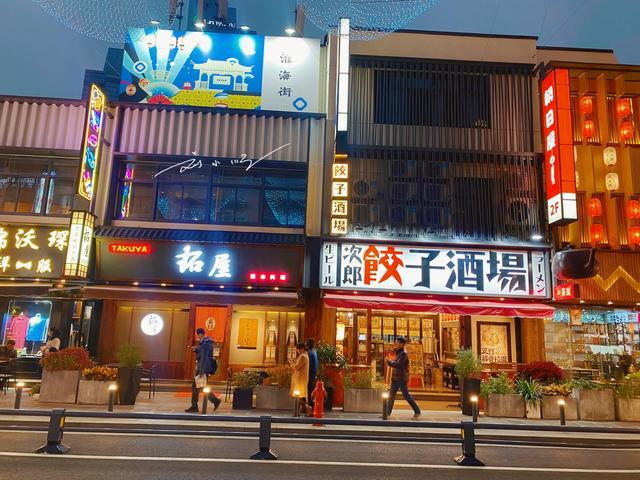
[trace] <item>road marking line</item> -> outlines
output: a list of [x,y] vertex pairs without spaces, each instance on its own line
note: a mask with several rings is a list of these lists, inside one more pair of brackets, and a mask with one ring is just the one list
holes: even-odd
[[380,463],[364,462],[315,461],[311,460],[279,460],[275,461],[225,458],[216,459],[208,458],[162,457],[139,457],[96,455],[76,455],[72,454],[58,455],[45,455],[33,453],[0,452],[0,457],[37,458],[69,459],[112,460],[119,460],[164,462],[215,463],[232,463],[278,465],[278,464],[299,465],[334,466],[393,468],[424,469],[436,469],[451,470],[460,469],[527,472],[567,473],[640,474],[640,469],[634,470],[626,469],[613,470],[599,469],[569,468],[519,467],[502,467],[496,466],[474,467],[466,467],[457,465]]
[[[122,436],[145,437],[179,438],[200,439],[241,440],[255,440],[256,436],[212,435],[173,434],[165,433],[138,433],[116,432],[89,432],[69,431],[64,433],[68,436],[78,435],[95,436]],[[491,444],[477,443],[477,448],[509,448],[532,449],[552,449],[556,450],[560,448],[570,450],[605,450],[609,452],[621,451],[626,452],[640,452],[640,448],[634,447],[619,447],[593,446],[567,447],[560,445],[529,445]],[[272,437],[272,442],[313,442],[336,443],[364,443],[379,444],[382,440],[352,439],[314,438],[298,438]],[[384,439],[385,444],[433,446],[448,446],[459,448],[459,442],[432,442],[388,440]],[[10,433],[12,434],[21,433],[27,434],[42,433],[37,431],[13,430],[6,430],[0,429],[0,433]]]

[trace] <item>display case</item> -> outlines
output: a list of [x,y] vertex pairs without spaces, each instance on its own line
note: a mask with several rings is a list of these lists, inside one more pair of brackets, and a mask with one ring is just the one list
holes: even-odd
[[265,336],[264,355],[264,365],[277,364],[279,320],[280,316],[278,312],[267,312]]

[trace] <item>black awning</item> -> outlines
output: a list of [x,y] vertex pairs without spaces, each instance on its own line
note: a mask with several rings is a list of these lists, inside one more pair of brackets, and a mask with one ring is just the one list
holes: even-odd
[[218,231],[171,229],[155,229],[103,226],[95,228],[95,237],[110,238],[124,238],[140,240],[170,241],[179,242],[221,243],[228,244],[258,244],[281,245],[304,245],[304,235],[298,234],[289,234],[254,232],[238,232]]

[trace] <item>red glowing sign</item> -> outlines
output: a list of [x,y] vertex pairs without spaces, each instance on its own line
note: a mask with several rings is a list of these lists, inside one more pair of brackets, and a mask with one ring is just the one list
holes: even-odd
[[574,299],[579,296],[579,288],[578,284],[564,284],[556,286],[554,290],[554,300],[563,300]]
[[150,243],[111,243],[108,247],[109,252],[116,254],[148,255],[152,253],[152,247]]
[[571,109],[570,104],[569,73],[567,69],[558,69],[551,72],[543,79],[541,97],[542,101],[543,145],[545,153],[546,191],[549,224],[566,224],[577,220],[576,189]]
[[284,273],[268,272],[250,272],[248,276],[250,281],[259,282],[267,282],[271,283],[276,282],[286,282],[289,278],[288,274]]

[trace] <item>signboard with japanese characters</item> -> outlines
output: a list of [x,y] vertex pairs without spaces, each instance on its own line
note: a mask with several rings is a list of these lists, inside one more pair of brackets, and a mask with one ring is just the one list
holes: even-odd
[[493,250],[421,246],[405,246],[327,242],[323,244],[322,252],[321,287],[327,289],[370,290],[391,292],[424,293],[483,296],[549,298],[549,287],[548,255],[543,251]]
[[[141,245],[141,241],[129,241],[125,239],[111,239],[99,237],[96,246],[98,280],[108,281],[162,283],[203,285],[208,284],[251,285],[271,287],[296,287],[301,285],[301,267],[303,255],[302,247],[290,246],[272,246],[216,244],[191,242],[145,242],[145,254],[132,256],[132,252]],[[135,268],[132,268],[131,260],[135,260]],[[126,247],[129,242],[132,248]]]
[[230,33],[170,31],[151,27],[129,29],[126,38],[120,86],[120,101],[141,103],[185,105],[218,108],[318,113],[321,109],[319,102],[320,80],[320,41],[316,39],[289,37],[276,37]]
[[57,278],[61,275],[69,239],[69,226],[40,226],[15,224],[17,225],[0,225],[0,277],[7,278],[37,278],[44,279]]
[[551,72],[543,79],[541,88],[543,135],[543,147],[545,151],[546,194],[548,210],[548,224],[566,224],[577,220],[576,187],[571,108],[571,101],[569,85],[569,72],[565,69],[556,69]]
[[336,154],[334,160],[332,167],[331,204],[331,226],[330,231],[333,236],[343,236],[347,234],[348,226],[348,217],[349,177],[349,164],[346,162],[347,156],[343,154]]

